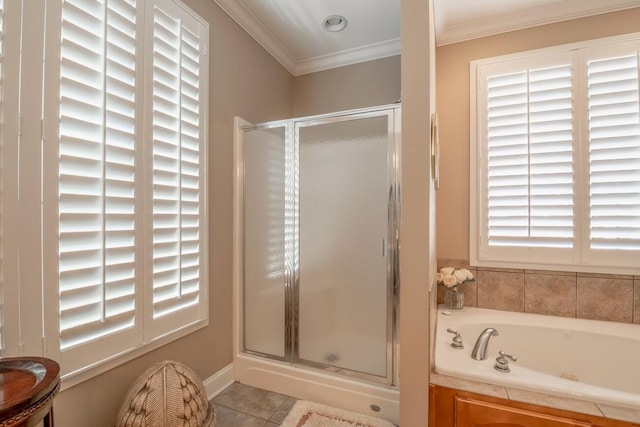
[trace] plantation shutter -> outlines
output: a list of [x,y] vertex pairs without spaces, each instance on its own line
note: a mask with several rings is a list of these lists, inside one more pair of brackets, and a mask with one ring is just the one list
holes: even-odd
[[593,49],[587,52],[587,70],[589,137],[589,232],[588,243],[591,251],[612,251],[617,264],[626,257],[638,262],[637,252],[640,248],[640,111],[639,84],[640,42],[627,45],[616,54],[609,49]]
[[[571,250],[574,244],[573,122],[572,101],[572,58],[564,54],[560,60],[553,59],[537,66],[525,66],[514,72],[507,71],[502,64],[486,66],[483,72],[483,84],[486,88],[486,104],[483,120],[485,124],[485,150],[483,158],[486,163],[485,178],[485,225],[483,247],[484,253],[499,252],[506,258],[519,252],[516,248],[525,248],[530,258],[543,259],[547,248]],[[531,248],[546,248],[535,255]],[[518,69],[518,64],[510,63],[508,67]]]
[[62,6],[60,85],[59,160],[59,292],[60,346],[64,371],[69,372],[133,347],[140,332],[136,299],[136,272],[135,187],[136,165],[135,159],[136,83],[136,0],[105,0],[101,1],[65,0]]
[[202,232],[204,224],[204,202],[203,183],[204,179],[205,131],[203,115],[206,89],[202,84],[206,63],[206,42],[208,38],[208,28],[185,9],[170,0],[156,2],[153,9],[152,90],[152,217],[152,284],[153,289],[151,334],[156,337],[181,324],[186,325],[202,318],[202,311],[207,309],[203,295],[206,291],[202,256],[205,237]]

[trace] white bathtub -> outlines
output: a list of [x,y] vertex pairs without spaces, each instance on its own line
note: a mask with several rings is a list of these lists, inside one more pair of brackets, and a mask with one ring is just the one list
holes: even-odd
[[[440,374],[513,388],[619,406],[640,410],[640,325],[566,318],[465,307],[461,310],[450,310],[450,315],[443,314],[444,309],[439,307],[436,330],[435,369]],[[494,327],[500,335],[490,338],[486,360],[478,361],[470,357],[478,335],[487,327]],[[495,360],[499,350],[517,356],[517,362],[510,361],[511,372],[505,374],[494,369]],[[446,332],[447,327],[460,332],[464,343],[464,350],[453,349],[450,345],[453,335]]]

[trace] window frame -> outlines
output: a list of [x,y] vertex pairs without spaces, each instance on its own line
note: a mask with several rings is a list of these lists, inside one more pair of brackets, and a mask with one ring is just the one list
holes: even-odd
[[[58,293],[58,165],[61,15],[63,2],[48,2],[33,8],[27,0],[6,2],[13,19],[7,20],[11,31],[5,34],[11,67],[4,70],[6,80],[21,83],[5,85],[9,94],[4,110],[10,115],[2,130],[3,140],[10,141],[9,152],[4,151],[2,161],[12,166],[9,171],[3,170],[3,181],[11,189],[2,194],[4,204],[11,207],[11,215],[2,215],[3,229],[8,223],[11,233],[2,243],[3,252],[16,261],[6,259],[9,269],[3,272],[5,283],[12,278],[10,287],[4,286],[2,291],[7,310],[2,310],[3,324],[10,321],[10,327],[3,331],[3,356],[16,356],[24,354],[41,355],[61,362]],[[203,70],[200,89],[202,99],[199,113],[201,134],[200,229],[201,278],[197,320],[160,334],[149,335],[127,349],[62,374],[62,388],[66,389],[192,333],[209,325],[209,260],[208,239],[209,219],[208,204],[209,108],[210,24],[180,0],[138,1],[136,13],[138,21],[146,25],[146,13],[158,1],[171,2],[204,28],[200,39],[203,43],[200,59]],[[136,139],[146,138],[150,124],[145,118],[147,106],[142,96],[136,95]],[[151,258],[148,249],[140,249],[138,259],[140,275],[136,278],[147,299],[151,297],[145,278],[145,265]],[[137,68],[150,75],[144,68],[149,49],[146,28],[140,23],[139,40],[141,53],[136,58]],[[148,172],[137,175],[136,192],[144,200]],[[136,84],[136,92],[140,95],[146,91],[148,76]],[[145,302],[141,300],[136,306],[142,317],[150,317]],[[143,210],[136,222],[136,228],[144,228],[147,213]],[[144,148],[136,141],[136,156],[142,158]],[[28,54],[20,56],[19,47]],[[139,330],[146,329],[144,319]],[[6,202],[20,199],[20,204]],[[14,143],[14,135],[20,136]]]
[[[556,46],[477,60],[470,62],[470,122],[469,249],[471,265],[481,267],[518,268],[596,273],[640,274],[640,256],[634,253],[624,254],[627,259],[626,264],[620,263],[618,257],[609,257],[609,264],[593,261],[595,252],[589,248],[589,141],[588,107],[585,51],[593,49],[601,49],[613,45],[636,44],[640,43],[640,32]],[[573,133],[574,159],[573,169],[574,181],[574,245],[572,249],[545,257],[536,256],[536,250],[527,247],[509,248],[509,256],[501,257],[487,251],[486,236],[488,229],[485,195],[487,183],[485,177],[486,139],[482,136],[486,129],[483,124],[486,107],[486,94],[482,92],[482,68],[493,64],[520,61],[534,61],[538,58],[544,58],[562,54],[573,55],[573,92],[572,100],[574,123]]]
[[18,280],[20,276],[18,234],[16,225],[19,221],[18,206],[18,196],[19,150],[20,118],[19,112],[20,99],[18,85],[4,83],[19,81],[20,67],[20,44],[22,23],[20,17],[22,13],[22,4],[5,0],[3,4],[2,31],[2,44],[0,74],[1,81],[0,86],[0,158],[1,206],[0,243],[1,247],[0,286],[0,357],[19,356],[21,339],[19,326],[20,322],[21,308],[14,301],[21,301]]

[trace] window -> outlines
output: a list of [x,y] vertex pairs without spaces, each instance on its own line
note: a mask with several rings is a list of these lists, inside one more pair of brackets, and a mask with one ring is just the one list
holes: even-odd
[[639,92],[640,34],[472,62],[471,67],[471,159],[471,176],[476,178],[471,187],[471,263],[478,265],[602,272],[625,272],[638,275],[640,262],[640,127]]
[[20,165],[42,173],[35,179],[20,179],[19,193],[33,197],[42,208],[20,213],[19,228],[37,236],[30,240],[19,239],[21,269],[38,270],[39,284],[19,282],[19,294],[43,302],[39,315],[37,308],[18,322],[20,341],[28,344],[30,354],[42,354],[60,361],[63,377],[76,382],[121,361],[206,325],[208,318],[206,175],[208,95],[208,24],[176,0],[119,0],[46,2],[35,8],[26,0],[22,0],[25,28],[39,28],[35,20],[40,15],[45,28],[39,38],[23,31],[21,38],[38,44],[45,59],[43,69],[25,67],[26,55],[21,57],[20,87],[39,89],[38,108],[27,109],[22,117],[43,122],[35,135],[22,135],[20,147],[34,146],[33,151],[20,153]]

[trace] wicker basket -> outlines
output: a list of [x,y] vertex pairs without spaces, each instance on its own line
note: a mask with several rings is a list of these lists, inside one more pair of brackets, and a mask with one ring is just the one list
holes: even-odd
[[129,390],[119,412],[115,427],[215,427],[215,409],[208,399],[202,382],[193,370],[175,361],[164,361],[154,365],[138,377]]

